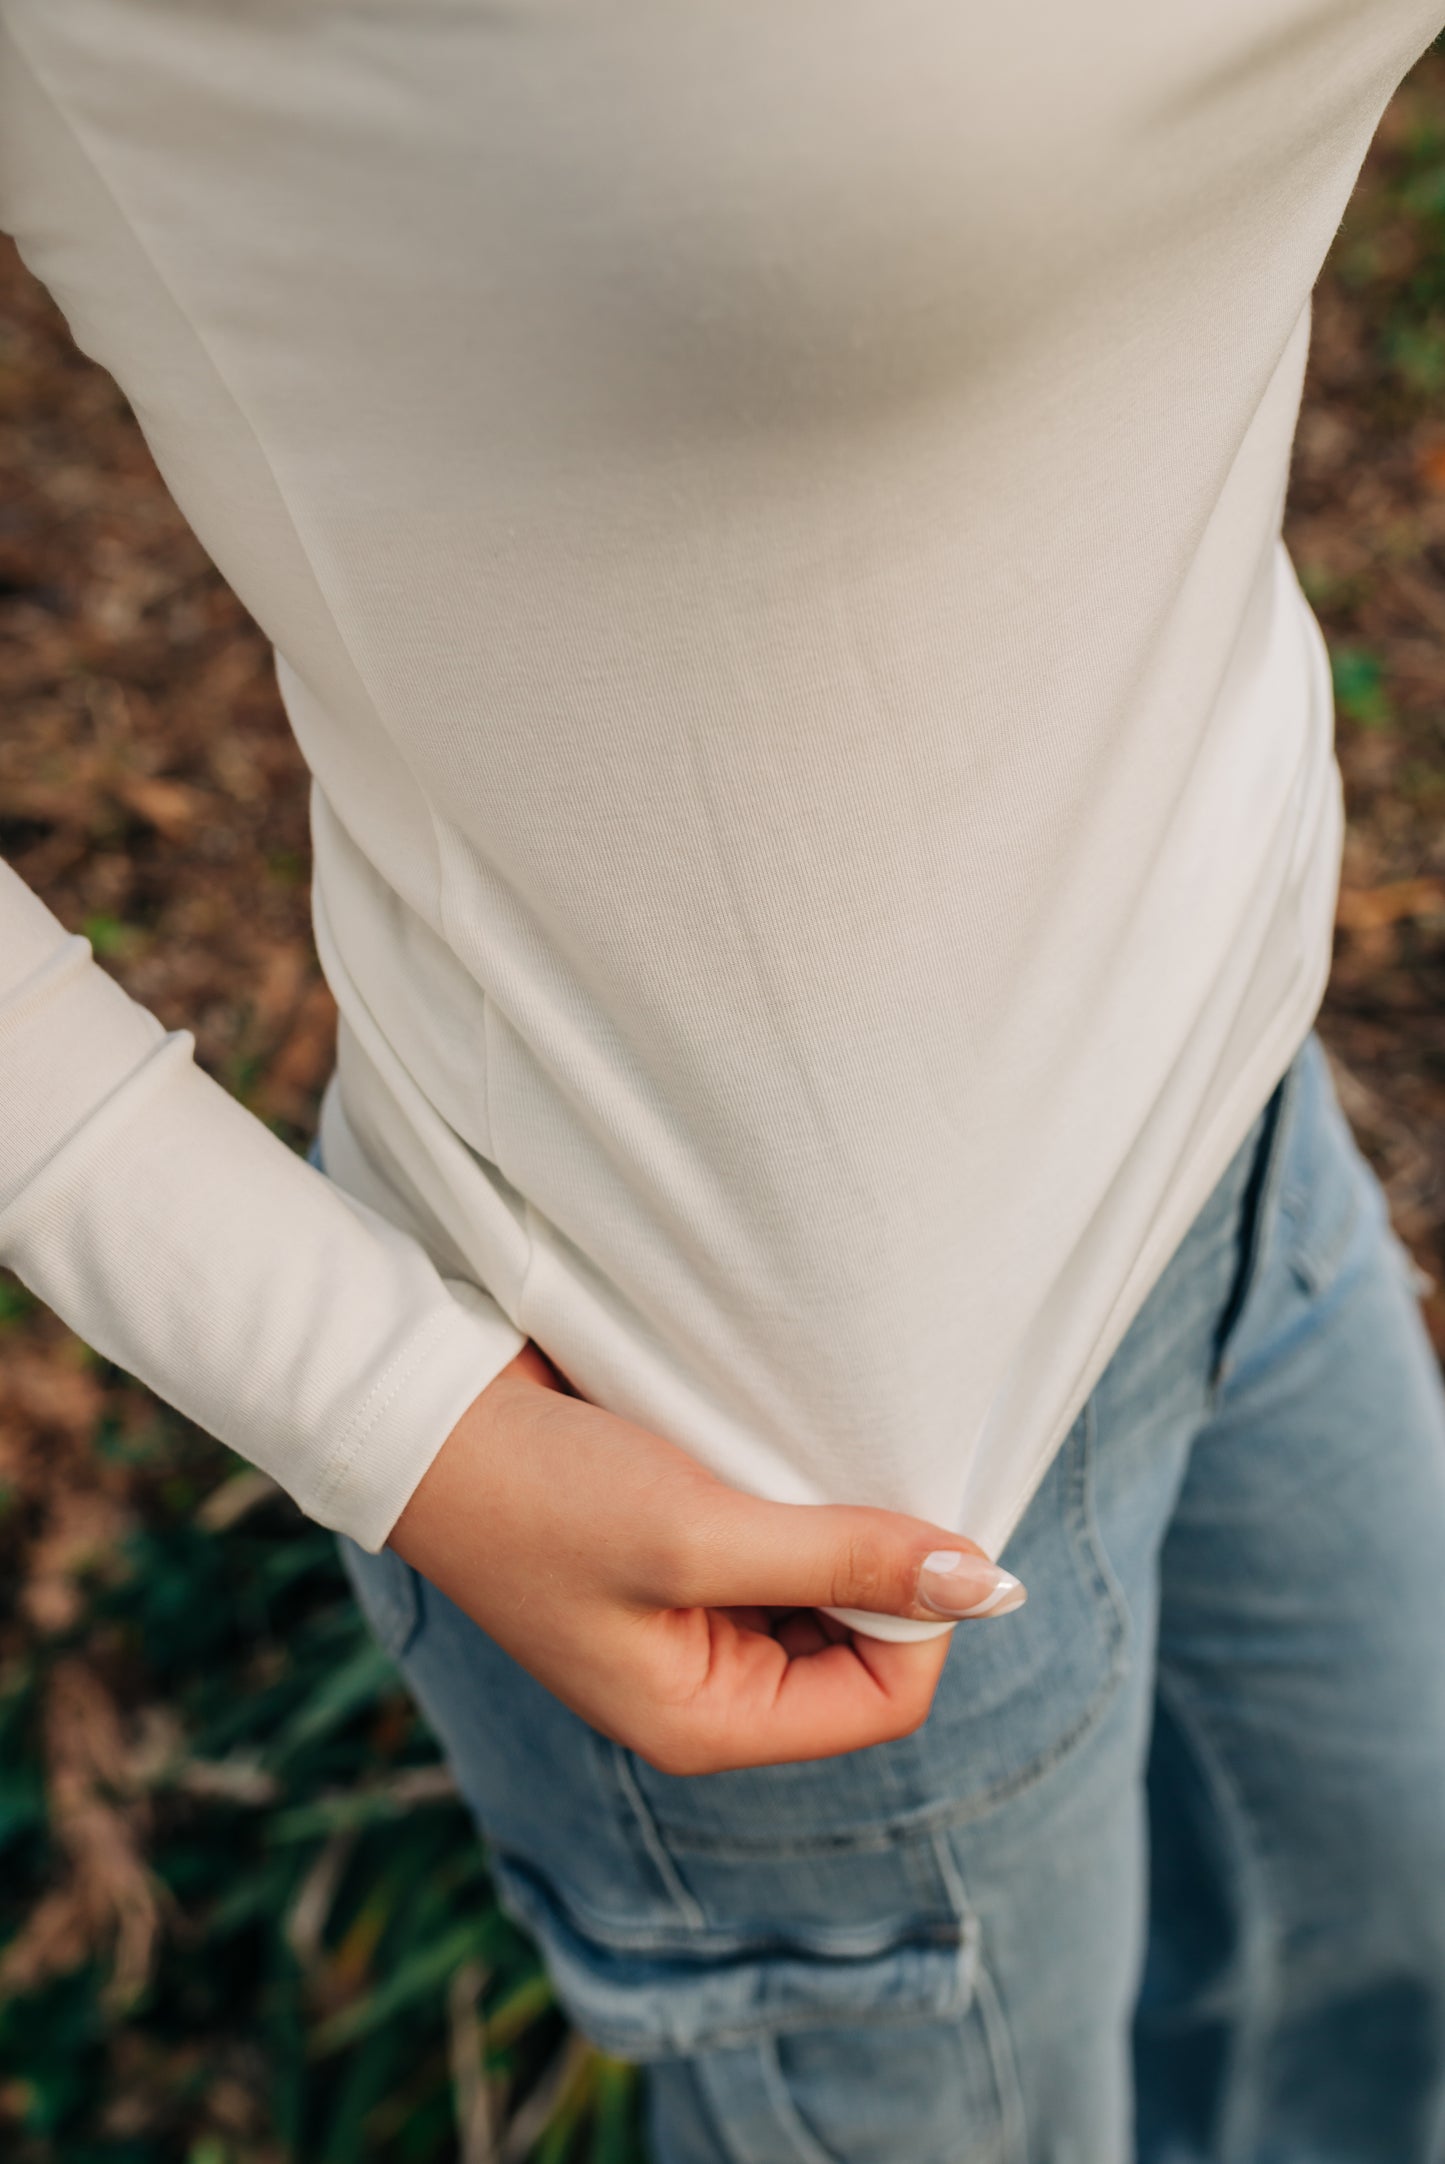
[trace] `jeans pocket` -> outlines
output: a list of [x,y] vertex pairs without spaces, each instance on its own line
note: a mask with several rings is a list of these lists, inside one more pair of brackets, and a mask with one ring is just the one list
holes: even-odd
[[663,1773],[628,1752],[623,1755],[626,1784],[653,1840],[706,1919],[733,1920],[763,1899],[796,1914],[813,1902],[812,1925],[825,1926],[835,1892],[824,1868],[832,1859],[847,1864],[848,1914],[880,1916],[922,1904],[930,1915],[947,1913],[949,1893],[938,1879],[928,1838],[941,1827],[986,1816],[1063,1767],[1100,1723],[1129,1670],[1133,1631],[1128,1605],[1099,1536],[1094,1494],[1097,1411],[1091,1399],[1077,1419],[1002,1557],[1031,1590],[1027,1605],[1002,1619],[962,1624],[955,1633],[927,1722],[914,1735],[834,1758],[685,1777]]
[[[796,1929],[785,1914],[766,1927],[731,1930],[702,1926],[620,1931],[578,1916],[551,1880],[511,1855],[491,1859],[498,1896],[510,1916],[537,1942],[560,2000],[576,2026],[602,2049],[637,2062],[726,2050],[787,2034],[863,2024],[879,2029],[960,2015],[972,2000],[978,1941],[978,1925],[969,1913],[951,1915],[946,1923],[895,1915],[871,1945],[861,1933],[851,1951]],[[849,1896],[840,1876],[839,1905]]]

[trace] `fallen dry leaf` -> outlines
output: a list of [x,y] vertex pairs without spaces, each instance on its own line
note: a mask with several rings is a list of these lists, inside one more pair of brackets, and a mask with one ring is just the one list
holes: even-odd
[[1445,914],[1445,881],[1430,877],[1412,877],[1391,882],[1372,888],[1341,887],[1336,907],[1336,924],[1347,932],[1369,932],[1409,919]]
[[182,782],[144,774],[123,772],[112,776],[110,790],[124,808],[154,827],[166,840],[177,841],[185,839],[207,812],[211,801],[202,791]]
[[173,1897],[146,1865],[142,1843],[146,1803],[117,1804],[112,1792],[127,1781],[127,1753],[116,1704],[93,1670],[78,1656],[57,1661],[47,1681],[43,1719],[47,1800],[52,1831],[67,1860],[66,1877],[43,1895],[0,1960],[0,1992],[29,1990],[110,1948],[113,1964],[106,1995],[113,2009],[131,2002],[151,1975],[166,1914],[174,1909]]

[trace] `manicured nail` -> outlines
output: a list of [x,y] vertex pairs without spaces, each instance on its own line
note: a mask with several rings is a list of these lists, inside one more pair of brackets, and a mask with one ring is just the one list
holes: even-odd
[[938,1614],[959,1618],[995,1617],[1021,1607],[1028,1596],[1020,1581],[983,1556],[956,1551],[937,1551],[926,1556],[921,1567],[918,1589],[918,1603]]

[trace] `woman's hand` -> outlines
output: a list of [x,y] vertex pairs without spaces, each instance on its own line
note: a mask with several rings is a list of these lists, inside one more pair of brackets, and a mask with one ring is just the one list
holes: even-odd
[[820,1604],[929,1619],[1017,1607],[1024,1591],[971,1544],[924,1521],[872,1508],[767,1504],[726,1486],[667,1441],[578,1397],[531,1343],[473,1400],[405,1508],[388,1542],[582,1719],[667,1773],[686,1774],[829,1756],[909,1734],[926,1719],[951,1637],[896,1644],[864,1637],[815,1612]]

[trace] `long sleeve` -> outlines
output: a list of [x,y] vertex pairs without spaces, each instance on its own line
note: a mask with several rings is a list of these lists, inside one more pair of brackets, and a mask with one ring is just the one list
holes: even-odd
[[442,1276],[420,1243],[310,1167],[194,1064],[191,1032],[166,1030],[94,962],[87,940],[69,933],[7,866],[0,865],[0,1259],[89,1343],[277,1480],[309,1516],[377,1550],[464,1408],[525,1341],[486,1293]]

